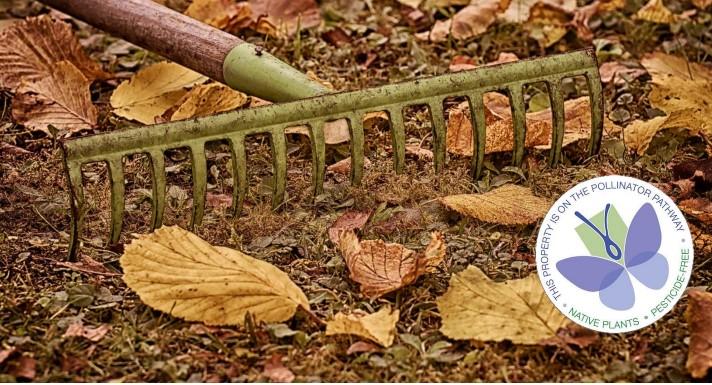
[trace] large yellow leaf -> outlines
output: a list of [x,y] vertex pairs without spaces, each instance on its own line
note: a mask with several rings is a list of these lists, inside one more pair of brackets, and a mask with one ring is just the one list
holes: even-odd
[[208,81],[206,77],[193,71],[174,63],[160,62],[141,70],[130,79],[121,83],[113,93],[109,101],[115,114],[128,119],[136,120],[145,124],[155,123],[155,118],[161,115],[169,108],[179,101],[187,92],[186,88]]
[[198,85],[192,89],[185,95],[173,106],[163,113],[163,117],[169,121],[173,121],[205,116],[211,115],[222,112],[230,111],[241,107],[248,103],[248,97],[243,93],[234,90],[220,83],[212,83],[207,85]]
[[31,129],[47,131],[50,124],[60,130],[60,135],[94,127],[97,123],[98,113],[92,102],[89,87],[91,82],[70,61],[62,61],[55,64],[48,75],[40,79],[29,80],[24,77],[13,103],[12,115],[15,120]]
[[51,75],[56,63],[63,61],[69,61],[90,81],[107,78],[111,75],[104,72],[98,64],[87,57],[72,32],[70,25],[60,21],[56,21],[45,15],[34,18],[29,18],[25,21],[12,24],[0,32],[0,88],[6,88],[14,91],[21,83],[21,79],[29,82],[40,81]]
[[689,301],[685,316],[690,329],[690,336],[688,357],[686,366],[693,378],[704,378],[709,370],[712,366],[712,328],[709,326],[712,325],[712,293],[699,290],[688,290]]
[[298,306],[309,310],[308,300],[302,291],[290,279],[288,275],[269,263],[253,258],[233,249],[213,246],[195,235],[178,227],[163,227],[149,235],[143,236],[129,244],[120,260],[124,273],[123,279],[130,288],[136,292],[144,303],[153,308],[190,321],[199,321],[213,325],[231,325],[242,324],[248,311],[257,321],[272,322],[282,322],[292,318]]
[[498,283],[491,281],[478,267],[470,266],[465,270],[452,276],[448,291],[437,299],[437,306],[442,318],[441,332],[448,337],[459,340],[470,339],[485,341],[498,341],[507,340],[521,344],[536,344],[548,339],[555,338],[559,329],[570,323],[564,315],[557,310],[546,295],[536,274],[531,274],[525,278]]
[[509,225],[530,224],[535,222],[543,217],[551,206],[550,202],[546,199],[534,196],[529,188],[509,184],[482,194],[464,194],[447,196],[440,199],[443,204],[461,214],[473,217],[482,221]]
[[326,335],[348,334],[362,337],[377,343],[385,347],[391,346],[394,340],[395,334],[395,326],[399,318],[399,310],[391,310],[390,306],[384,306],[378,312],[371,314],[367,314],[363,312],[357,312],[347,315],[343,313],[337,314],[333,320],[327,321],[326,328]]
[[352,229],[342,232],[339,236],[339,248],[349,269],[351,279],[361,284],[361,292],[368,297],[375,298],[403,287],[415,281],[419,276],[428,272],[433,272],[445,257],[445,245],[443,236],[439,233],[432,233],[431,241],[423,253],[417,253],[399,244],[385,242],[381,240],[374,240],[360,241]]

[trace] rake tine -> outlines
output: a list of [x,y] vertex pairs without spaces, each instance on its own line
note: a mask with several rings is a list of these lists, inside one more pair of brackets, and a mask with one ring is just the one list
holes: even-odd
[[149,153],[152,167],[152,178],[153,182],[152,191],[153,206],[152,211],[151,228],[154,230],[162,225],[162,221],[164,213],[165,203],[166,186],[165,165],[164,154],[162,150],[154,150]]
[[325,121],[318,120],[309,124],[309,126],[312,156],[312,184],[314,187],[314,197],[322,193],[323,189],[325,170],[325,154],[326,150],[324,128]]
[[473,130],[473,146],[472,169],[473,175],[476,180],[481,174],[484,161],[486,138],[485,110],[482,93],[478,92],[468,96],[469,103],[471,114],[471,119]]
[[433,128],[433,142],[434,164],[436,172],[440,172],[444,166],[446,153],[446,124],[443,109],[443,100],[436,98],[428,103],[430,111],[431,121]]
[[602,88],[599,73],[594,70],[587,72],[586,76],[589,92],[590,90],[590,99],[592,122],[591,138],[589,146],[589,155],[591,156],[595,154],[599,151],[603,134],[603,105]]
[[564,100],[559,79],[555,80],[549,81],[547,83],[550,99],[553,123],[552,128],[552,144],[550,152],[549,161],[550,165],[553,166],[557,164],[560,160],[565,128],[565,119]]
[[70,233],[69,250],[68,252],[70,260],[74,260],[78,250],[80,234],[83,226],[84,212],[84,198],[82,180],[81,162],[72,163],[66,162],[65,166],[70,192],[70,205],[72,213],[70,221]]
[[512,111],[513,124],[514,128],[514,135],[513,166],[518,167],[520,166],[523,160],[526,135],[526,122],[525,107],[522,89],[524,87],[520,84],[516,84],[508,87],[509,93],[510,106]]
[[114,245],[118,244],[122,227],[124,208],[125,191],[123,165],[122,164],[122,156],[114,157],[107,160],[107,163],[109,167],[109,175],[111,186],[111,226],[109,236],[110,245]]
[[387,110],[390,124],[393,150],[394,156],[394,168],[396,173],[399,174],[403,172],[405,163],[405,128],[403,118],[403,108],[400,106],[388,108]]
[[229,138],[229,141],[232,154],[233,178],[233,192],[231,212],[233,216],[238,216],[241,212],[247,189],[247,180],[246,155],[244,139],[245,139],[243,135],[236,135]]
[[205,151],[205,142],[201,142],[190,146],[193,175],[193,211],[189,228],[192,230],[201,224],[203,219],[207,189],[207,165]]
[[351,138],[351,182],[352,186],[357,186],[361,184],[364,170],[364,155],[365,138],[363,124],[363,117],[359,114],[354,114],[348,118]]
[[282,128],[278,129],[272,129],[271,134],[272,153],[273,161],[273,166],[274,188],[272,198],[272,205],[273,209],[278,208],[284,201],[286,186],[287,156],[286,141]]

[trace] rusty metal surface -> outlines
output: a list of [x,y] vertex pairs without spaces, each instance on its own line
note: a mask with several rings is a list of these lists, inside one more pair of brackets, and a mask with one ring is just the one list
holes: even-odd
[[523,86],[543,81],[548,86],[552,106],[553,124],[550,161],[553,165],[559,161],[564,131],[564,105],[560,87],[562,79],[585,75],[588,84],[592,111],[592,133],[589,148],[591,155],[598,152],[603,130],[603,101],[597,63],[592,48],[560,55],[482,67],[472,70],[420,79],[352,92],[337,93],[291,102],[235,111],[212,116],[145,127],[140,127],[64,141],[63,146],[72,206],[70,257],[76,255],[85,209],[81,169],[83,163],[106,162],[110,170],[112,217],[109,243],[115,244],[119,241],[124,211],[124,182],[122,162],[126,155],[146,153],[152,161],[153,194],[152,227],[160,227],[163,215],[166,183],[164,165],[164,151],[171,149],[188,147],[191,152],[194,203],[190,227],[200,224],[204,213],[207,182],[205,143],[224,139],[230,143],[235,181],[232,212],[238,212],[247,190],[247,183],[244,138],[249,135],[268,134],[271,140],[275,186],[271,202],[275,208],[283,202],[286,183],[287,157],[284,129],[292,126],[305,125],[310,128],[313,163],[312,175],[315,193],[321,193],[325,169],[324,122],[343,118],[349,122],[351,137],[351,182],[357,186],[363,174],[364,150],[363,114],[385,110],[389,116],[396,172],[402,172],[405,160],[405,128],[403,122],[403,108],[412,105],[428,105],[433,125],[434,166],[438,171],[443,167],[446,151],[445,144],[446,124],[443,113],[443,100],[450,97],[466,97],[469,101],[474,130],[472,166],[474,177],[479,176],[483,165],[485,142],[485,113],[482,96],[485,92],[504,91],[510,96],[514,126],[513,164],[519,166],[523,160],[526,128]]

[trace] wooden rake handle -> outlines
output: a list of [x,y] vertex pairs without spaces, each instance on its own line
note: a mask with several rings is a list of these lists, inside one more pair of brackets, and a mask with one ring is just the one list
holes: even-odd
[[282,61],[233,35],[207,25],[149,0],[39,0],[43,3],[98,28],[144,48],[155,52],[175,62],[248,94],[276,102],[290,101],[329,93],[328,89]]

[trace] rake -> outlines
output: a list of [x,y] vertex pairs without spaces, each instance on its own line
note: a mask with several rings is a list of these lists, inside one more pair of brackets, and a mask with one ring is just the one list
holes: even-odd
[[[147,0],[111,1],[85,0],[42,0],[49,5],[159,53],[247,93],[283,103],[236,111],[182,121],[128,129],[63,141],[64,159],[71,199],[69,258],[76,256],[85,210],[85,202],[82,184],[82,165],[101,161],[108,165],[111,193],[111,222],[109,244],[118,244],[122,226],[125,194],[123,158],[135,154],[145,154],[150,158],[152,174],[152,200],[151,229],[161,226],[165,204],[166,184],[164,153],[171,149],[188,148],[191,156],[194,203],[189,227],[199,226],[204,215],[207,184],[206,142],[222,141],[229,143],[235,180],[231,209],[234,216],[238,214],[247,192],[247,167],[245,140],[248,136],[265,134],[270,138],[275,186],[272,191],[272,207],[282,205],[286,189],[287,157],[285,129],[296,126],[309,126],[312,160],[312,181],[315,194],[322,193],[325,170],[325,124],[345,118],[350,130],[351,183],[358,186],[364,173],[364,130],[361,118],[369,112],[385,111],[389,117],[395,172],[402,173],[405,161],[404,108],[415,105],[428,105],[433,131],[434,168],[440,172],[445,162],[446,123],[443,111],[445,99],[462,96],[468,100],[474,129],[473,141],[472,174],[476,179],[482,171],[485,149],[485,113],[483,94],[494,91],[505,92],[510,100],[514,131],[513,165],[519,166],[523,160],[526,126],[523,88],[529,84],[545,82],[549,93],[553,119],[552,142],[549,159],[552,165],[559,161],[564,133],[564,99],[561,87],[562,79],[581,76],[586,77],[591,104],[592,129],[588,152],[593,155],[598,152],[603,132],[603,110],[600,78],[594,51],[589,49],[541,58],[480,67],[472,70],[425,78],[356,91],[327,94],[328,90],[276,58],[233,36],[209,27]],[[196,39],[210,47],[190,52],[176,48],[179,44],[175,39]],[[147,37],[146,33],[161,36],[166,42]],[[216,57],[222,60],[222,67],[215,65]]]

